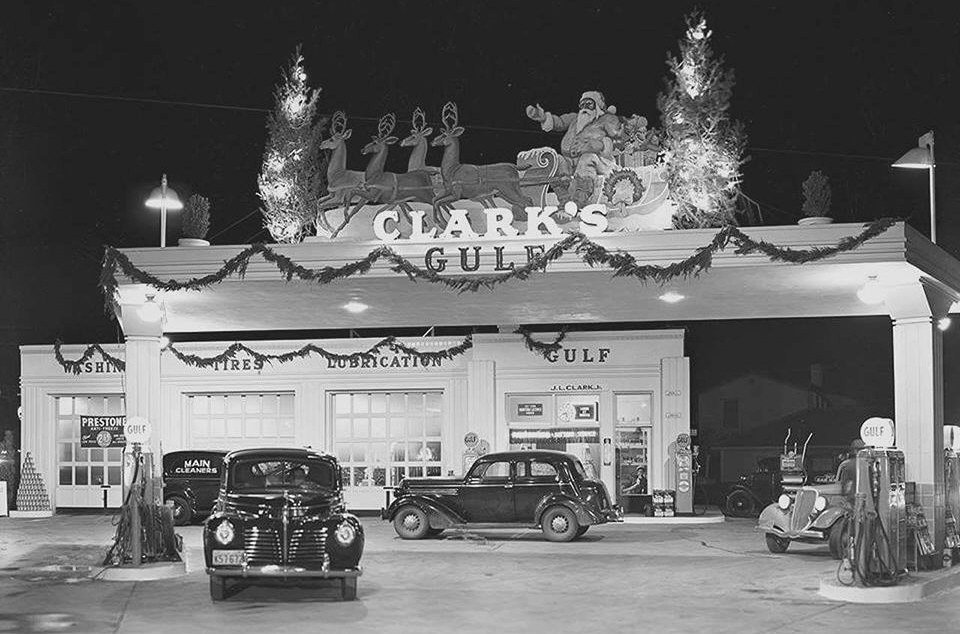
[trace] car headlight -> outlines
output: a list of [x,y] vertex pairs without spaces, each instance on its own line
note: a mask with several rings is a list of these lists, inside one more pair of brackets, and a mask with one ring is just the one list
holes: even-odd
[[826,508],[827,504],[826,498],[818,495],[815,501],[814,507],[817,512],[822,511]]
[[785,494],[781,494],[778,499],[778,505],[781,509],[785,510],[789,508],[791,500],[789,496]]
[[356,537],[356,530],[350,522],[344,521],[336,528],[335,535],[336,539],[339,544],[345,547],[353,543]]
[[228,520],[223,520],[217,527],[214,534],[217,541],[224,545],[226,545],[233,541],[235,535],[235,531],[232,523]]

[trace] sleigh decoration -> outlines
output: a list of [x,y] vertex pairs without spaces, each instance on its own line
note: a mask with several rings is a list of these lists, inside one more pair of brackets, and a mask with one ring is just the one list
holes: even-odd
[[[466,129],[459,125],[459,112],[455,103],[449,101],[441,111],[441,127],[434,137],[421,107],[414,110],[409,134],[398,143],[401,148],[410,148],[406,172],[384,171],[390,147],[399,141],[394,134],[397,121],[393,112],[380,118],[376,133],[360,152],[370,157],[364,171],[348,170],[346,141],[352,137],[344,111],[333,115],[330,137],[320,145],[331,152],[327,176],[329,193],[320,200],[315,223],[318,235],[332,239],[373,240],[372,221],[381,211],[396,210],[400,231],[408,232],[413,225],[442,233],[454,209],[465,209],[472,225],[484,227],[484,209],[510,209],[521,230],[529,207],[558,207],[554,219],[562,226],[574,219],[563,211],[564,203],[574,199],[580,205],[598,203],[606,206],[610,232],[670,229],[674,209],[668,195],[663,165],[651,147],[627,140],[618,147],[617,168],[587,183],[564,172],[564,160],[551,146],[519,151],[516,162],[479,165],[460,163],[460,141]],[[427,157],[430,146],[444,149],[439,166],[428,165]],[[625,120],[624,130],[630,131],[630,120]]]

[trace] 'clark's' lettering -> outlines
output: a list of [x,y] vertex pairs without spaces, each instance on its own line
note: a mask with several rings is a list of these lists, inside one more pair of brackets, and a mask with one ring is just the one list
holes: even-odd
[[568,363],[574,363],[578,362],[587,363],[605,363],[612,349],[606,348],[593,349],[587,348],[563,348],[562,351],[551,351],[545,356],[549,362],[554,363],[561,361]]

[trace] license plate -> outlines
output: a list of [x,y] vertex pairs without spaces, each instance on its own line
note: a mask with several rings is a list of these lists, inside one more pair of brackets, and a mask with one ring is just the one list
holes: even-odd
[[214,550],[212,554],[212,564],[215,565],[238,566],[245,564],[245,552],[241,550]]

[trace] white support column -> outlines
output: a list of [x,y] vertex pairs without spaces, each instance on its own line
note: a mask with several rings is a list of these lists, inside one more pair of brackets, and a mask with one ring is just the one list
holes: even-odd
[[653,440],[660,447],[663,468],[661,479],[663,486],[656,488],[676,489],[675,464],[676,440],[680,433],[690,434],[689,357],[676,357],[661,359],[661,399],[662,407],[661,420],[662,438]]
[[893,322],[893,349],[896,433],[897,446],[905,455],[906,480],[916,484],[917,498],[922,505],[937,549],[944,547],[944,517],[945,503],[943,437],[943,371],[942,334],[938,326],[939,319],[946,315],[954,299],[923,279],[915,283],[886,288],[886,304]]
[[506,449],[506,430],[502,430],[503,437],[498,437],[496,409],[495,370],[495,362],[490,360],[476,360],[467,362],[468,386],[468,430],[477,433],[480,439],[488,440],[492,451]]

